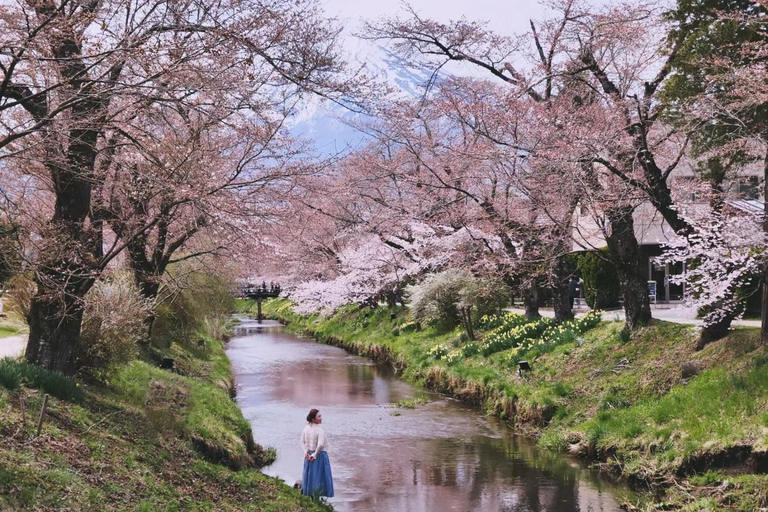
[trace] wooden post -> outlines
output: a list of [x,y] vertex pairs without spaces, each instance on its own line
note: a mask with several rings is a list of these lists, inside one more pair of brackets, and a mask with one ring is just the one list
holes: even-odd
[[26,421],[26,404],[25,399],[22,395],[20,398],[20,403],[22,418],[22,425],[25,425]]
[[43,422],[45,413],[46,412],[47,404],[49,399],[49,395],[45,394],[41,410],[37,428],[37,436],[39,436],[41,432]]
[[262,298],[260,297],[258,298],[257,299],[257,303],[258,309],[257,322],[260,323],[262,322]]

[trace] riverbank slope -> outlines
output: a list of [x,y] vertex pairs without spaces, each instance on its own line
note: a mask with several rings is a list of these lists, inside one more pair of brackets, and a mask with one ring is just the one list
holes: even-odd
[[[204,337],[192,347],[172,346],[166,355],[174,357],[175,372],[160,369],[154,364],[137,360],[119,368],[104,385],[87,385],[44,372],[9,359],[0,362],[0,510],[81,511],[135,510],[140,511],[268,511],[277,512],[326,510],[276,479],[264,475],[256,469],[273,455],[253,442],[249,424],[231,397],[232,373],[221,341]],[[40,435],[35,435],[44,392],[51,394]]]
[[519,430],[537,436],[542,446],[593,460],[610,470],[657,490],[660,494],[644,503],[626,504],[648,510],[726,510],[755,511],[768,506],[768,350],[758,343],[757,330],[739,328],[725,338],[696,353],[693,349],[696,334],[691,326],[659,322],[623,338],[620,322],[605,322],[575,338],[549,347],[547,351],[530,351],[527,356],[533,370],[521,377],[516,374],[517,360],[509,350],[468,357],[435,357],[446,350],[461,351],[467,343],[458,332],[440,333],[430,327],[417,331],[404,309],[346,307],[330,317],[295,315],[288,300],[273,300],[264,305],[265,314],[287,323],[290,329],[394,366],[409,380],[472,403],[513,423]]

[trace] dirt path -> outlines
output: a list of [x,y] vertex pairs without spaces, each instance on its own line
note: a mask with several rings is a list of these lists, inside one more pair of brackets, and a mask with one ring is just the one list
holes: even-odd
[[0,338],[0,359],[7,357],[16,357],[24,353],[27,342],[27,335],[18,335]]

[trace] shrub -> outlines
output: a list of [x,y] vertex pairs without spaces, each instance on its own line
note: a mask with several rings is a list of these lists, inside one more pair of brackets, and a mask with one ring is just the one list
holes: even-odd
[[86,296],[81,336],[81,351],[78,362],[81,371],[95,378],[101,378],[118,364],[124,363],[135,357],[138,344],[147,337],[147,327],[146,320],[152,310],[150,301],[142,297],[131,276],[124,272],[118,272],[96,283]]
[[499,309],[499,296],[497,286],[494,282],[477,278],[467,271],[458,269],[451,269],[438,273],[428,275],[421,283],[407,287],[406,292],[410,299],[412,315],[415,321],[434,323],[439,327],[448,330],[453,328],[463,322],[462,311],[471,311],[475,319],[479,316]]
[[0,386],[12,391],[18,388],[21,384],[21,372],[16,361],[11,358],[5,358],[0,361]]
[[583,254],[579,260],[579,266],[584,282],[586,302],[593,309],[604,309],[618,306],[620,297],[620,285],[619,278],[614,266],[607,259],[607,254],[596,251]]
[[36,293],[37,287],[30,274],[16,274],[8,283],[9,309],[18,313],[21,318],[26,322],[28,318],[32,299]]
[[151,337],[153,345],[164,348],[170,347],[172,342],[186,343],[193,339],[197,339],[201,333],[215,339],[223,339],[227,332],[230,321],[230,315],[236,308],[232,290],[232,283],[224,277],[212,275],[204,272],[179,266],[171,270],[173,277],[173,285],[166,285],[161,290],[161,300],[163,304],[157,307]]

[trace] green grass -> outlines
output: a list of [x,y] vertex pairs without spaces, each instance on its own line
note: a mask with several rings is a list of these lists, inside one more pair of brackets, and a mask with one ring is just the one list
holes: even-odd
[[[299,512],[328,510],[281,482],[258,472],[257,467],[275,457],[274,449],[265,449],[253,442],[249,425],[232,399],[225,381],[231,382],[232,374],[221,342],[207,338],[202,346],[194,345],[194,351],[177,345],[167,349],[177,356],[186,375],[168,372],[144,361],[135,361],[118,369],[106,384],[82,386],[84,401],[77,403],[51,398],[41,437],[35,437],[34,416],[42,405],[42,394],[23,381],[12,391],[0,386],[0,503],[0,510],[77,510],[87,511],[138,510]],[[20,397],[26,402],[26,422],[22,422]],[[4,363],[0,361],[0,380]]]
[[[683,510],[757,510],[752,506],[768,507],[768,478],[763,475],[741,475],[747,469],[738,465],[725,469],[731,480],[727,490],[713,493],[696,476],[698,470],[729,450],[744,446],[759,452],[768,451],[768,349],[759,343],[757,329],[740,328],[701,351],[693,350],[698,333],[691,326],[655,321],[625,337],[622,322],[605,322],[574,337],[571,332],[557,335],[553,343],[526,342],[525,353],[514,347],[484,356],[480,351],[464,350],[470,343],[458,332],[440,332],[429,326],[416,332],[407,310],[400,308],[361,309],[355,306],[345,307],[329,317],[296,315],[286,299],[267,301],[262,308],[266,315],[286,321],[290,330],[313,334],[316,338],[389,363],[402,370],[405,379],[474,403],[487,413],[509,420],[518,430],[538,437],[540,446],[591,457],[608,469],[652,482],[666,481],[675,474],[691,489],[685,493],[669,491],[669,498]],[[516,375],[516,361],[525,356],[534,370],[522,379]],[[693,364],[700,368],[698,375],[683,379],[682,364]],[[497,329],[502,321],[497,319],[487,325]],[[645,510],[654,510],[653,505],[644,504]],[[249,311],[245,302],[241,311]]]
[[429,398],[422,396],[418,396],[411,399],[402,399],[394,403],[394,407],[409,409],[414,409],[419,406],[429,403]]
[[[252,464],[263,465],[274,460],[274,454],[253,445],[250,425],[232,399],[229,387],[233,381],[230,365],[221,342],[211,339],[200,338],[205,340],[203,346],[194,345],[197,358],[178,345],[172,346],[167,353],[175,356],[176,363],[182,362],[180,372],[191,374],[186,376],[168,372],[142,361],[135,361],[120,368],[112,377],[111,386],[115,393],[136,406],[147,405],[154,420],[159,424],[178,431],[193,442],[194,446],[211,460],[227,464],[234,468],[241,468]],[[186,359],[180,356],[186,353]]]
[[0,386],[12,391],[18,389],[22,384],[30,388],[39,389],[55,397],[72,402],[82,402],[85,396],[79,384],[74,378],[63,375],[59,372],[47,370],[43,368],[8,357],[0,360]]
[[25,322],[16,311],[10,310],[12,311],[6,311],[4,318],[0,318],[0,338],[12,336],[25,332],[27,329]]
[[20,331],[17,327],[13,326],[0,324],[0,338],[12,336],[18,334]]

